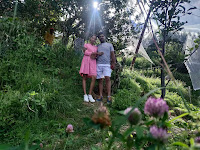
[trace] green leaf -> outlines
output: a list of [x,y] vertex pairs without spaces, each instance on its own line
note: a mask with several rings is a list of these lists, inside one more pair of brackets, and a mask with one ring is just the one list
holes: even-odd
[[193,138],[191,138],[190,141],[190,145],[193,146],[195,145],[195,143]]
[[156,145],[155,144],[151,145],[151,146],[146,149],[148,150],[156,150]]
[[164,124],[166,127],[171,128],[172,125],[170,124],[172,123],[166,122]]
[[136,134],[139,139],[141,139],[143,135],[143,128],[139,126],[137,126],[136,129]]
[[91,149],[92,150],[100,150],[100,148],[92,146]]
[[185,113],[183,114],[182,114],[170,120],[169,123],[170,123],[176,120],[185,116],[189,115],[189,113]]
[[121,140],[119,141],[124,140],[124,136],[122,134],[118,133],[114,135],[117,136],[115,137]]
[[124,115],[124,110],[120,111],[118,111],[119,114]]
[[189,148],[189,146],[181,142],[176,142],[171,145],[180,146],[185,148]]
[[125,116],[122,116],[118,117],[114,120],[112,124],[118,126],[122,125],[122,124],[126,123],[127,119]]
[[100,124],[96,124],[89,118],[83,118],[83,120],[87,126],[91,127],[95,129],[101,129],[100,126]]
[[125,131],[123,135],[126,139],[130,134],[132,134],[134,130],[134,128],[131,128],[131,127]]
[[156,121],[152,120],[145,123],[147,126],[154,124],[154,122]]
[[37,93],[34,91],[33,91],[29,94],[32,96],[34,96],[38,94],[39,93]]
[[0,150],[9,150],[11,147],[8,145],[0,145]]
[[169,113],[165,112],[163,118],[162,117],[162,122],[165,122],[168,118],[168,114]]

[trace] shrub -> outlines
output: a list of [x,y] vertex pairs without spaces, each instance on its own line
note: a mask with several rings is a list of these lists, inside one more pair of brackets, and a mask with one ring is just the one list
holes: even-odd
[[134,68],[141,69],[146,69],[151,68],[151,64],[148,60],[143,57],[138,57],[135,62],[134,67]]
[[140,73],[147,77],[160,77],[161,75],[161,70],[160,69],[156,69],[150,70],[152,69],[146,70],[142,70],[141,68]]
[[145,79],[140,77],[136,77],[135,79],[137,83],[139,83],[141,88],[144,93],[148,93],[152,88],[150,84],[146,81],[145,80]]
[[117,93],[114,97],[113,107],[120,110],[124,109],[130,106],[134,105],[135,101],[138,100],[141,94],[140,86],[132,79],[126,79],[128,78],[121,80],[120,88]]
[[174,107],[178,107],[182,102],[183,104],[182,100],[181,95],[180,97],[177,93],[173,92],[170,92],[166,91],[166,94],[165,99],[167,102],[169,106],[173,108]]

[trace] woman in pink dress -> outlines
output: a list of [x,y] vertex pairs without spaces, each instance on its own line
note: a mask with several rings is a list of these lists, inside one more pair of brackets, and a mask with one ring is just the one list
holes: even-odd
[[[98,53],[97,50],[97,46],[94,45],[96,41],[96,36],[94,35],[93,34],[90,38],[90,43],[88,43],[84,45],[85,49],[84,52],[84,56],[82,60],[81,67],[79,72],[80,74],[83,78],[82,84],[83,84],[84,97],[84,101],[87,102],[95,102],[91,94],[93,90],[95,83],[97,73],[96,70],[96,59],[97,55],[101,55],[104,53]],[[86,82],[87,78],[91,78],[91,81],[89,93],[87,96],[86,89]]]

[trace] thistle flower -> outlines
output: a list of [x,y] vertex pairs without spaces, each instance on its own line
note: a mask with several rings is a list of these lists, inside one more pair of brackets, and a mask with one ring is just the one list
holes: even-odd
[[158,127],[154,125],[154,127],[153,125],[150,129],[150,132],[153,137],[154,138],[160,141],[165,142],[169,136],[170,135],[166,132],[168,131],[162,128],[158,128]]
[[167,101],[162,100],[164,99],[159,98],[155,98],[149,97],[146,102],[145,104],[144,113],[155,117],[162,117],[166,111],[167,113],[169,108],[168,106],[166,102]]
[[68,123],[66,130],[67,133],[71,133],[74,132],[73,127],[73,125],[69,124]]
[[106,107],[101,103],[100,107],[95,111],[93,117],[92,116],[92,121],[96,124],[100,124],[100,127],[103,128],[104,128],[111,125],[110,116],[109,118],[109,113]]
[[40,148],[43,148],[43,143],[38,144],[40,145]]
[[[141,113],[138,108],[135,108],[130,114],[128,118],[128,119],[130,123],[130,124],[135,125],[136,125],[140,122],[141,118]],[[126,115],[131,111],[132,107],[128,107],[130,108],[127,108],[124,112],[125,116]]]
[[200,136],[195,138],[195,143],[196,143],[200,144]]

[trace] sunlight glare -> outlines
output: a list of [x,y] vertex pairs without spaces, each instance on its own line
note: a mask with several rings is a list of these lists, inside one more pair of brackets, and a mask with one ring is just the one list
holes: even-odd
[[93,6],[96,10],[98,6],[98,2],[96,1],[93,2]]

